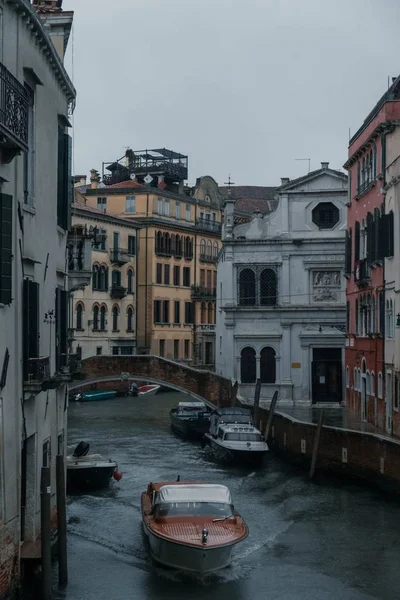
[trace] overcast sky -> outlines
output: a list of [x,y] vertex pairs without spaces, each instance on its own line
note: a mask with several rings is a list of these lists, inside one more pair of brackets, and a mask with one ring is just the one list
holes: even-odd
[[65,64],[78,91],[74,122],[75,149],[74,174],[88,174],[91,168],[101,169],[102,161],[112,161],[124,155],[126,146],[136,150],[164,147],[189,155],[189,184],[202,175],[211,175],[222,185],[230,174],[235,184],[276,185],[282,176],[293,178],[307,172],[309,163],[295,161],[299,158],[311,158],[311,169],[319,168],[321,161],[329,161],[332,168],[341,168],[346,159],[350,129],[353,134],[387,87],[388,76],[397,76],[400,71],[400,40],[399,36],[400,4],[397,0],[210,0],[64,0],[63,9],[75,11],[74,30]]

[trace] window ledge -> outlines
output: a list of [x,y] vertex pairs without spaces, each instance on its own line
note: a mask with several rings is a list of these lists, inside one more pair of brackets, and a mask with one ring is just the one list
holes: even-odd
[[86,330],[83,328],[75,328],[75,331],[80,332],[82,332]]
[[65,236],[67,232],[66,230],[65,230],[61,227],[57,225],[57,230],[59,234]]
[[35,215],[36,213],[36,209],[34,206],[30,206],[30,205],[24,203],[22,206],[22,210],[25,212],[30,213],[28,214]]
[[118,329],[112,329],[112,332],[114,333],[118,333],[121,331]]

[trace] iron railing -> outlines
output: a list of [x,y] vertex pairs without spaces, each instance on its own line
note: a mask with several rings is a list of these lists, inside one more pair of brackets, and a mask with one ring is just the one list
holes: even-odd
[[25,382],[30,383],[41,383],[45,381],[50,378],[50,357],[40,357],[36,358],[28,358],[24,366],[24,378]]
[[220,235],[222,226],[221,223],[215,221],[203,219],[204,218],[200,218],[196,219],[196,228],[200,231],[208,232]]
[[29,95],[29,91],[9,72],[4,65],[0,63],[0,131],[7,137],[7,141],[10,146],[16,146],[23,151],[27,150],[28,144]]

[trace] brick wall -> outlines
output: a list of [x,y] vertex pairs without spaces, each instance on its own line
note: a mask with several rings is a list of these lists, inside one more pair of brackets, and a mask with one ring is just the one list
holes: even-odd
[[85,379],[81,382],[83,386],[87,380],[100,379],[104,377],[120,376],[121,372],[128,372],[133,377],[147,377],[165,384],[171,383],[195,394],[216,405],[223,406],[229,406],[233,392],[231,381],[214,373],[199,370],[162,358],[147,355],[145,356],[94,356],[82,361]]
[[0,525],[0,599],[6,598],[8,594],[11,596],[13,591],[19,582],[19,533],[18,520],[16,519],[6,525]]

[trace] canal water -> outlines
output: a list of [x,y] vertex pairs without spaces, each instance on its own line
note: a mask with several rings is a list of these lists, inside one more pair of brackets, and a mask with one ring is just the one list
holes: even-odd
[[[220,600],[225,597],[234,600],[364,600],[371,599],[392,600],[400,597],[400,505],[366,489],[326,480],[310,483],[303,474],[273,456],[269,456],[265,468],[256,470],[218,465],[205,456],[199,444],[184,441],[171,434],[169,423],[169,409],[186,396],[171,391],[148,398],[119,398],[109,401],[78,404],[71,403],[69,409],[69,445],[84,439],[89,442],[94,453],[100,453],[117,461],[124,478],[118,483],[114,482],[108,491],[68,497],[69,543],[69,585],[63,590],[57,589],[54,596],[58,600],[181,600]],[[179,475],[184,479],[193,479],[225,484],[230,488],[235,505],[249,525],[250,534],[246,541],[237,546],[233,565],[218,574],[200,579],[154,565],[149,557],[141,527],[140,495],[150,481],[174,479]]]

